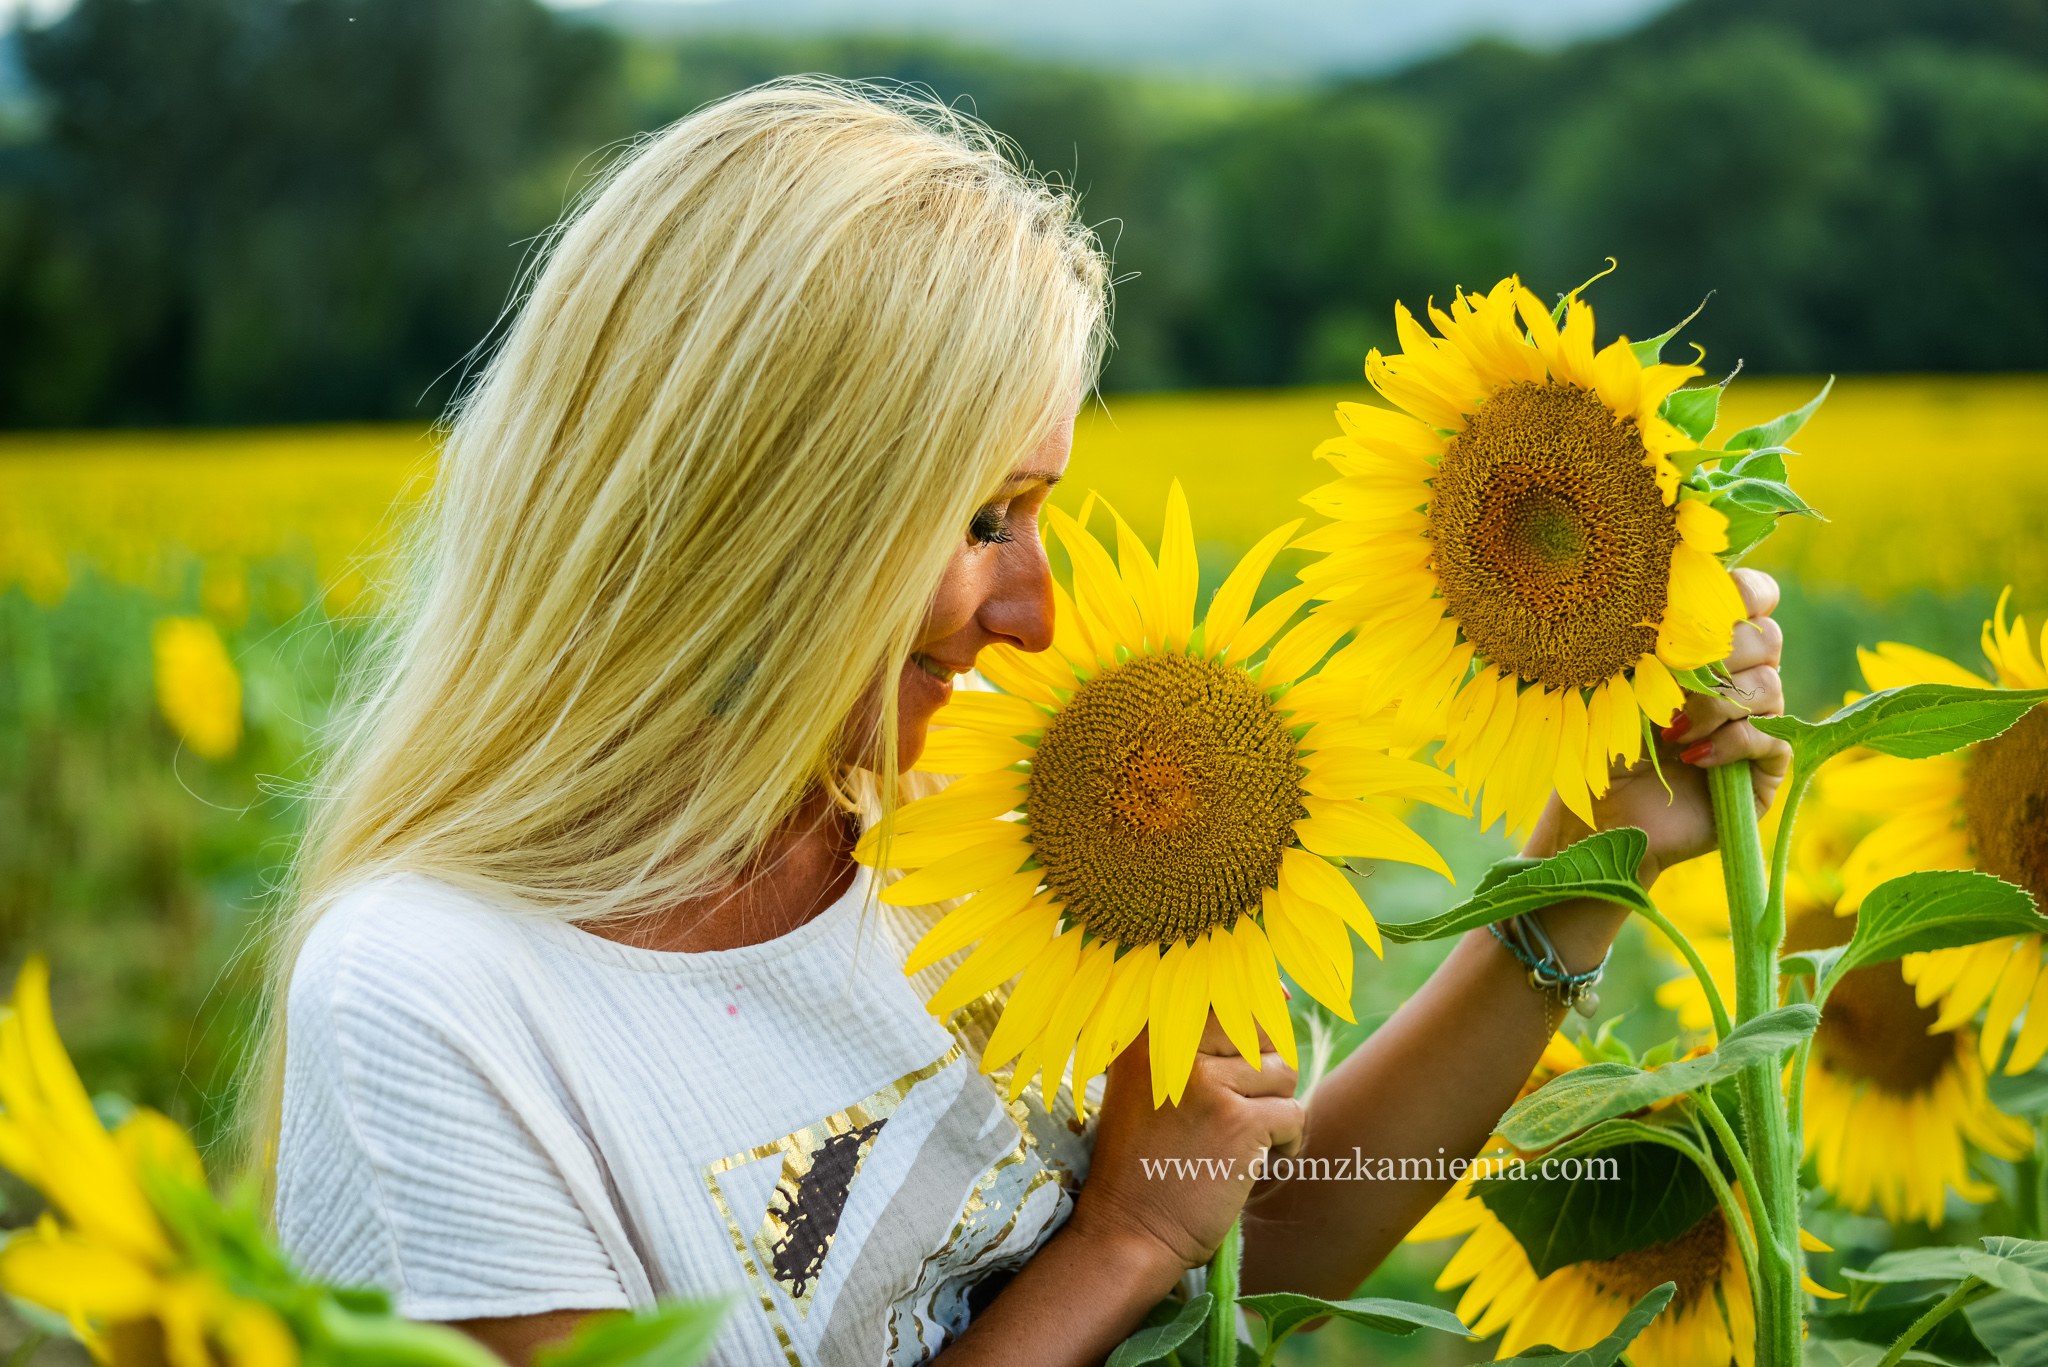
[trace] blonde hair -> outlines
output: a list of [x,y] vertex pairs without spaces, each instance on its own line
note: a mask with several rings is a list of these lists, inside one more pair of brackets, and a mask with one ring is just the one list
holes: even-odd
[[815,784],[833,784],[842,728],[864,690],[882,681],[881,772],[894,773],[895,681],[967,522],[1091,384],[1105,336],[1106,267],[1067,194],[1014,165],[997,136],[958,112],[903,92],[805,77],[768,83],[711,105],[630,149],[558,228],[495,355],[457,406],[433,493],[403,556],[407,571],[329,737],[275,943],[260,1074],[244,1109],[250,1160],[271,1169],[281,1093],[284,989],[307,933],[341,888],[389,870],[415,870],[570,920],[654,912],[733,878]]

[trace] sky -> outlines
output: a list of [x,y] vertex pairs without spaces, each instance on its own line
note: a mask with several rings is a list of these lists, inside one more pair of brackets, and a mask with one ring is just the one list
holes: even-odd
[[1260,76],[1310,75],[1327,71],[1383,69],[1449,49],[1484,33],[1542,47],[1623,30],[1671,4],[1673,0],[1257,0],[1028,0],[722,0],[548,0],[559,8],[584,10],[641,29],[760,29],[778,33],[870,31],[938,33],[980,45],[1117,65]]

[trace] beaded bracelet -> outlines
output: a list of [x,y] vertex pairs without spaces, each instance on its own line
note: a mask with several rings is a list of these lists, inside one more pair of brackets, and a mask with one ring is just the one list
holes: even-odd
[[1528,971],[1530,985],[1556,1005],[1555,1019],[1547,1010],[1546,1022],[1552,1034],[1565,1010],[1574,1010],[1584,1017],[1592,1016],[1600,1002],[1595,988],[1602,978],[1609,958],[1606,954],[1594,968],[1577,974],[1567,969],[1540,921],[1533,915],[1519,914],[1488,925],[1489,931]]

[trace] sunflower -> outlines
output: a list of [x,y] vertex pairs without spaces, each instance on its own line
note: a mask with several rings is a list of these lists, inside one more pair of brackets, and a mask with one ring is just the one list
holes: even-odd
[[[1755,1330],[1749,1285],[1739,1246],[1718,1203],[1677,1235],[1611,1257],[1568,1263],[1538,1277],[1527,1250],[1473,1189],[1473,1176],[1462,1177],[1406,1238],[1414,1242],[1463,1238],[1435,1283],[1439,1291],[1465,1286],[1455,1313],[1481,1335],[1502,1333],[1498,1356],[1508,1357],[1541,1343],[1572,1351],[1588,1347],[1612,1332],[1641,1295],[1669,1280],[1677,1285],[1672,1302],[1629,1347],[1629,1360],[1643,1367],[1753,1367]],[[1522,1094],[1591,1060],[1561,1035],[1554,1038]],[[1485,1155],[1500,1160],[1515,1152],[1496,1138]]]
[[[1849,760],[1823,779],[1830,802],[1884,817],[1850,852],[1843,870],[1845,903],[1854,907],[1880,882],[1914,871],[1977,868],[2028,890],[2041,911],[2048,912],[2048,707],[2036,707],[1999,737],[1968,746],[1960,753],[1913,761],[1875,754]],[[2025,1019],[2004,1069],[2009,1075],[2031,1071],[2048,1052],[2048,972],[2043,972],[2043,935],[2033,934],[1906,956],[1902,968],[1922,1004],[1939,1004],[1938,1029],[1952,1029],[1986,1012],[1979,1040],[1982,1067],[1994,1069],[2017,1020]],[[2037,656],[2022,616],[2006,624],[2007,589],[1982,631],[1983,648],[1999,686],[2016,689],[2048,688],[2048,630]],[[1938,655],[1896,642],[1858,652],[1866,682],[1872,690],[1922,683],[1945,683],[1984,689],[1987,680]]]
[[973,945],[928,1003],[941,1019],[1018,976],[980,1063],[990,1073],[1013,1060],[1012,1097],[1038,1072],[1049,1096],[1072,1059],[1074,1096],[1148,1026],[1155,1104],[1180,1100],[1210,1011],[1248,1062],[1260,1064],[1259,1028],[1292,1066],[1298,1060],[1279,969],[1335,1014],[1350,1021],[1354,932],[1380,954],[1378,925],[1337,861],[1352,857],[1411,861],[1450,876],[1440,856],[1398,818],[1400,803],[1414,799],[1461,810],[1441,770],[1389,752],[1390,720],[1361,718],[1350,691],[1307,677],[1343,629],[1324,615],[1286,627],[1308,598],[1298,587],[1253,610],[1259,580],[1300,523],[1269,533],[1229,573],[1196,625],[1197,565],[1188,507],[1177,483],[1170,492],[1158,559],[1116,514],[1116,561],[1080,521],[1052,508],[1047,519],[1072,564],[1072,595],[1056,584],[1053,648],[1035,655],[999,645],[981,652],[979,670],[1003,692],[960,691],[938,712],[919,769],[959,777],[865,833],[855,853],[863,862],[910,871],[883,891],[882,901],[910,907],[966,897],[935,923],[907,959],[914,974]]
[[[1820,1186],[1845,1208],[1861,1214],[1877,1209],[1887,1221],[1918,1220],[1937,1227],[1944,1218],[1948,1190],[1973,1204],[1989,1201],[1997,1191],[1971,1175],[1971,1149],[2009,1160],[2032,1151],[2032,1133],[2024,1121],[2001,1112],[1987,1097],[1985,1072],[1968,1025],[1941,1025],[1935,1011],[1917,1001],[1896,962],[1852,970],[1831,991],[1812,1048],[1803,1092],[1804,1145]],[[1855,921],[1841,906],[1838,870],[1858,828],[1846,815],[1810,798],[1803,806],[1787,888],[1785,951],[1793,953],[1847,943]],[[1734,990],[1734,955],[1719,855],[1710,855],[1672,867],[1658,883],[1658,907],[1687,934],[1726,1000]],[[1657,995],[1688,1030],[1704,1031],[1711,1025],[1704,991],[1689,971],[1661,985]],[[1682,969],[1674,951],[1659,941],[1659,950]]]
[[1484,825],[1504,816],[1510,831],[1530,827],[1551,790],[1591,825],[1591,799],[1607,791],[1610,758],[1639,759],[1644,725],[1666,726],[1684,702],[1679,677],[1725,657],[1745,606],[1719,555],[1729,549],[1728,522],[1702,489],[1683,487],[1673,456],[1699,444],[1664,415],[1665,402],[1699,367],[1643,363],[1624,337],[1595,352],[1593,310],[1575,294],[1566,301],[1561,329],[1539,299],[1511,276],[1486,293],[1458,294],[1448,313],[1431,306],[1434,336],[1397,304],[1399,355],[1368,354],[1366,377],[1397,410],[1343,403],[1336,414],[1344,433],[1317,450],[1341,476],[1304,500],[1336,521],[1301,542],[1326,554],[1301,577],[1358,636],[1329,666],[1358,678],[1368,711],[1400,698],[1409,733],[1443,736],[1439,755],[1481,799]]
[[101,1123],[55,1032],[49,1008],[47,967],[34,957],[22,969],[13,999],[0,1016],[0,1163],[43,1194],[52,1210],[0,1246],[0,1290],[63,1315],[103,1361],[110,1341],[160,1335],[163,1355],[174,1367],[289,1367],[299,1359],[295,1341],[282,1319],[268,1306],[232,1295],[216,1273],[188,1261],[151,1201],[152,1184],[204,1191],[203,1170],[189,1139],[171,1121],[151,1111],[138,1111],[111,1134]]

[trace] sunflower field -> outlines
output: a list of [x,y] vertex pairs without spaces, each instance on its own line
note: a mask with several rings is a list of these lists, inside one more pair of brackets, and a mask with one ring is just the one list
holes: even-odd
[[[1909,881],[1994,875],[2041,898],[2048,887],[2048,711],[2026,711],[2048,648],[2048,377],[1843,377],[1796,437],[1785,477],[1818,517],[1789,516],[1746,557],[1783,584],[1788,709],[1799,714],[1796,826],[1779,805],[1750,825],[1752,846],[1670,869],[1617,948],[1595,1019],[1567,1021],[1496,1140],[1504,1153],[1585,1151],[1602,1126],[1635,1125],[1622,1184],[1462,1181],[1364,1290],[1450,1310],[1485,1343],[1441,1332],[1388,1339],[1382,1322],[1264,1343],[1270,1360],[1451,1362],[1607,1341],[1641,1367],[1749,1367],[1751,1341],[1798,1330],[1757,1286],[1808,1296],[1806,1362],[2048,1362],[2038,1244],[2048,1230],[2048,965],[2026,904],[1969,902],[1974,885]],[[45,953],[56,985],[54,1027],[93,1092],[152,1108],[206,1145],[221,1134],[260,975],[253,951],[269,894],[291,853],[311,748],[392,573],[392,552],[433,481],[435,434],[411,426],[0,436],[0,960]],[[1239,648],[1228,667],[1186,653],[1152,657],[1161,688],[1209,669],[1272,735],[1276,766],[1294,771],[1294,743],[1273,708],[1339,727],[1329,668],[1269,703],[1278,656],[1304,675],[1335,639],[1299,608],[1332,599],[1347,541],[1272,535],[1296,519],[1342,527],[1358,506],[1320,495],[1337,404],[1367,404],[1382,435],[1401,415],[1363,383],[1325,389],[1114,396],[1085,410],[1052,521],[1073,583],[1099,606],[1150,584],[1088,531],[1113,506],[1163,589],[1163,635],[1178,650]],[[1501,822],[1467,817],[1435,764],[1395,758],[1306,799],[1257,933],[1246,904],[1209,907],[1165,937],[1134,924],[1058,966],[1060,989],[1133,1000],[1140,959],[1102,946],[1196,937],[1219,1020],[1288,1039],[1310,1077],[1353,1047],[1430,973],[1450,934],[1506,915],[1508,836],[1570,767],[1531,757],[1505,778],[1485,773],[1482,703],[1454,697],[1484,630],[1463,625],[1441,653],[1444,752],[1466,790],[1501,795]],[[1099,1069],[1140,1018],[1047,1010],[1006,1037],[1017,1080]],[[1892,743],[1861,697],[1929,687],[2015,695],[1953,725],[1952,745]],[[1812,400],[1822,379],[1741,377],[1706,424],[1724,443]],[[959,768],[981,827],[1014,787],[1009,750],[934,742]],[[1084,838],[1070,887],[1005,873],[1049,935],[1091,914]],[[1751,873],[1778,915],[1789,996],[1760,980],[1740,890]],[[1711,447],[1703,426],[1675,444],[1671,476],[1707,488],[1762,442]],[[1052,692],[1026,661],[991,668],[1008,697],[978,702],[997,740],[1020,733],[1007,705]],[[1646,711],[1661,698],[1662,647],[1614,668]],[[1166,1093],[1202,1021],[1152,1033]],[[146,1121],[114,1129],[155,1147],[157,1169],[197,1166]],[[1980,935],[1928,930],[1927,899],[1952,898]],[[39,1209],[19,1176],[0,1185],[10,1226]],[[1615,736],[1635,732],[1601,684],[1587,702]],[[1552,872],[1549,892],[1599,881],[1587,857]],[[1286,1005],[1257,985],[1278,966],[1301,988]],[[10,1020],[35,1021],[40,980],[26,978]],[[1705,565],[1727,541],[1720,523],[1693,527]],[[1516,694],[1505,646],[1477,663]],[[1085,681],[1094,647],[1078,638],[1059,647]],[[74,1109],[55,1136],[101,1145]],[[1196,950],[1167,948],[1157,973],[1183,973]],[[1235,664],[1271,642],[1254,688]],[[1339,745],[1386,747],[1388,736],[1362,727]],[[1776,1135],[1787,1170],[1770,1169],[1759,1132]],[[1700,685],[1708,653],[1668,672]],[[1785,1057],[1790,1103],[1762,1060]],[[1645,390],[1644,427],[1672,401]],[[32,1361],[79,1361],[54,1342]],[[219,1319],[257,1337],[275,1325]],[[930,862],[899,848],[890,868]]]

